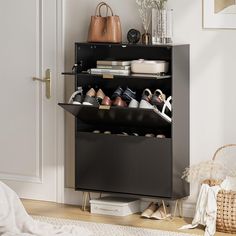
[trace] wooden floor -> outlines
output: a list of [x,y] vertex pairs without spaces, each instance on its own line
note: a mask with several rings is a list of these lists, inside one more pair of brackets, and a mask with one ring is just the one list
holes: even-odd
[[[100,223],[104,223],[122,225],[155,229],[172,231],[189,233],[201,235],[204,233],[203,228],[193,229],[195,230],[189,230],[179,231],[178,228],[182,226],[191,222],[191,219],[186,219],[176,218],[172,220],[166,220],[162,221],[146,219],[141,219],[139,214],[137,214],[125,217],[117,217],[97,215],[91,214],[87,211],[85,212],[81,211],[80,207],[76,206],[60,204],[55,203],[38,201],[28,200],[22,200],[23,203],[28,213],[32,215],[35,215],[51,217],[85,221]],[[221,236],[226,235],[224,236],[228,236],[232,234],[217,233],[216,236]]]

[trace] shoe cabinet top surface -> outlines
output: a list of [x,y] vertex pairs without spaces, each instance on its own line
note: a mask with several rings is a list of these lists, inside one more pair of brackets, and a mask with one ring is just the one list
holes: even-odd
[[80,42],[76,42],[75,45],[78,46],[100,46],[117,47],[140,47],[149,48],[147,47],[155,48],[162,47],[166,48],[170,48],[180,46],[189,46],[189,44],[160,44],[156,45],[148,44],[150,45],[138,44],[122,43],[94,43]]

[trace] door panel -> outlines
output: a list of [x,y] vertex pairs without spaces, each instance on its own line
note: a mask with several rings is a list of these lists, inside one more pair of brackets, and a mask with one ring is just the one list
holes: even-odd
[[[46,200],[56,200],[56,105],[55,90],[56,86],[55,82],[56,70],[56,11],[57,9],[56,0],[23,0],[19,1],[15,0],[0,0],[0,27],[1,31],[0,44],[0,69],[1,73],[0,100],[1,109],[0,136],[0,177],[22,197]],[[44,79],[46,68],[51,68],[53,81],[52,86],[52,99],[47,99],[45,95],[45,84],[39,81],[33,81],[33,77]]]

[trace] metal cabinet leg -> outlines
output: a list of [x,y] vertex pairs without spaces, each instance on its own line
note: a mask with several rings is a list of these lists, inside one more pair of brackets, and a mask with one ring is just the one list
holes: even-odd
[[164,209],[165,216],[167,216],[166,206],[164,200],[162,200],[163,209]]
[[177,209],[178,209],[179,216],[182,218],[183,216],[183,203],[182,199],[179,199],[175,201],[175,205],[173,217],[176,217]]
[[88,192],[83,192],[82,208],[83,211],[87,211],[86,210],[87,205],[88,197],[90,197],[90,193]]

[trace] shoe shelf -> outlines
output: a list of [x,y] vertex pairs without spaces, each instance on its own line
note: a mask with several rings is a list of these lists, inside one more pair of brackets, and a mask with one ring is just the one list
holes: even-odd
[[101,87],[106,89],[116,89],[118,86],[129,87],[142,90],[147,87],[158,88],[160,87],[169,92],[171,89],[171,76],[167,75],[165,76],[161,76],[156,79],[152,77],[127,76],[114,76],[114,78],[103,78],[103,75],[94,75],[83,73],[76,74],[74,73],[64,73],[64,75],[73,75],[76,79],[78,87],[79,86],[87,87],[88,85],[93,86]]
[[73,115],[78,118],[85,123],[94,124],[107,124],[126,125],[130,125],[140,127],[155,127],[166,128],[172,124],[156,110],[136,108],[113,107],[109,107],[103,106],[99,107],[83,105],[79,105],[63,103],[59,103],[60,106]]
[[103,79],[138,79],[153,80],[157,79],[159,80],[166,79],[170,79],[171,77],[171,75],[149,76],[144,76],[146,75],[140,76],[132,75],[116,75],[100,74],[96,74],[82,73],[66,72],[61,73],[64,75],[68,75],[68,76],[72,75],[73,76],[77,76],[79,79],[80,77],[84,79],[84,78]]

